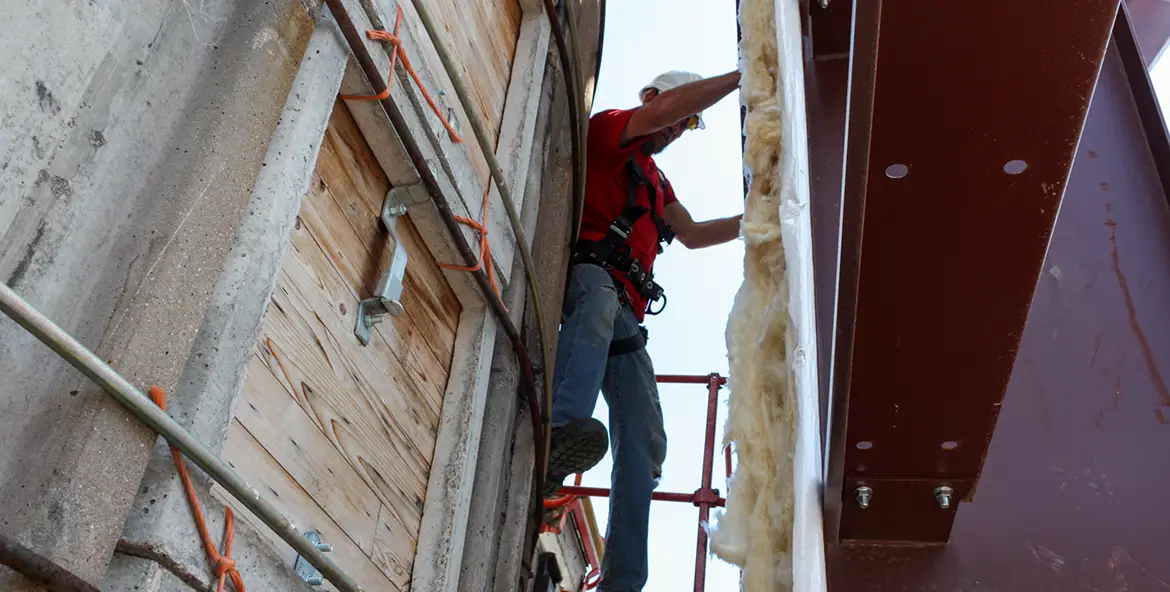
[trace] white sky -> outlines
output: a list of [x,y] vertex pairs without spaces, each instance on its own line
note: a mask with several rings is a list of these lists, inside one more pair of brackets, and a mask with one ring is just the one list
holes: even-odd
[[[737,69],[736,20],[734,4],[715,5],[697,0],[608,1],[602,63],[594,110],[635,107],[637,91],[659,73],[673,69],[693,71],[708,77]],[[655,263],[656,280],[667,289],[668,304],[663,315],[648,318],[649,350],[659,374],[727,374],[724,332],[734,295],[743,278],[743,243],[738,242],[693,252],[675,243]],[[735,93],[704,113],[706,130],[688,132],[655,159],[673,184],[678,197],[697,220],[735,215],[743,212],[742,170],[738,98]],[[660,388],[668,439],[668,454],[659,491],[691,493],[699,487],[705,419],[706,389],[700,385],[665,385]],[[651,515],[650,576],[645,592],[674,592],[693,589],[698,509],[688,504],[654,502]],[[708,561],[707,591],[718,592],[738,590],[738,570],[712,557]],[[585,485],[609,487],[610,456],[584,477]],[[714,486],[726,494],[723,464],[717,453]],[[603,533],[608,510],[606,500],[596,500],[594,505]],[[717,445],[721,442],[726,410],[724,397],[718,422]],[[608,423],[608,411],[602,397],[594,416]]]

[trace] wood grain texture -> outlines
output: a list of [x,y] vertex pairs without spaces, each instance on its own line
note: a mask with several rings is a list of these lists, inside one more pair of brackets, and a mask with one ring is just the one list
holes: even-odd
[[[237,421],[233,420],[229,427],[223,459],[234,469],[247,477],[250,483],[257,487],[282,514],[292,519],[301,531],[318,531],[324,540],[335,545],[329,557],[367,590],[405,590],[409,585],[410,566],[379,566],[347,536],[332,518],[266,451],[263,445]],[[290,563],[297,556],[295,551],[218,485],[212,485],[212,495],[233,510],[239,519],[246,521],[266,538]]]
[[[474,107],[483,120],[493,143],[498,139],[520,28],[522,12],[518,0],[428,0],[428,4],[443,33],[441,41],[451,54],[468,89]],[[484,182],[488,179],[488,170],[450,81],[410,1],[399,2],[404,12],[403,28],[409,28],[414,39],[424,40],[423,47],[406,49],[417,68],[424,68],[433,76],[436,87],[427,89],[436,99],[454,112],[456,122],[471,160]]]
[[[300,527],[318,528],[336,548],[334,561],[373,565],[386,581],[367,584],[371,590],[402,589],[409,583],[447,383],[450,374],[461,307],[448,282],[407,215],[396,226],[409,258],[403,293],[404,314],[376,326],[369,344],[361,347],[353,333],[359,301],[371,295],[394,243],[378,218],[390,185],[345,106],[337,102],[321,149],[308,196],[303,200],[258,339],[225,448],[225,457],[253,484],[282,498],[286,514]],[[343,546],[330,539],[345,538]]]

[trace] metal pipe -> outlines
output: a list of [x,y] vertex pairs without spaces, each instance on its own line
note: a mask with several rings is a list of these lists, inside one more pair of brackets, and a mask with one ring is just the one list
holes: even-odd
[[41,585],[50,592],[100,592],[97,588],[85,581],[68,570],[0,533],[0,563],[16,571],[31,581]]
[[725,384],[727,379],[717,374],[711,374],[709,375],[656,375],[656,382],[660,384],[708,384],[714,379],[718,381],[720,386]]
[[[712,492],[712,487],[715,439],[718,408],[718,397],[723,378],[713,373],[708,380],[708,399],[704,447],[704,455],[700,491]],[[695,592],[702,592],[705,588],[706,564],[708,540],[707,532],[704,526],[710,519],[710,504],[702,500],[699,504],[699,524],[698,528],[694,588]]]
[[[575,5],[578,0],[563,0],[565,8],[569,34],[569,43],[573,49],[571,62],[574,71],[577,90],[572,100],[578,104],[577,110],[579,114],[584,112],[584,82],[580,62],[579,41]],[[584,197],[584,181],[582,181],[581,192],[581,201],[578,205],[579,210],[576,217],[577,226],[574,233],[574,237],[578,236],[583,215]],[[580,150],[583,155],[585,151],[584,143],[587,132],[583,122],[578,122],[582,129],[579,133]],[[587,162],[582,164],[582,174],[584,175]],[[600,29],[604,29],[604,21],[602,21]]]
[[[558,495],[571,495],[581,497],[594,497],[609,498],[611,489],[607,488],[572,486],[565,486],[558,491]],[[683,503],[688,503],[698,506],[706,502],[697,501],[697,493],[655,492],[651,494],[653,501],[661,501]],[[724,507],[726,499],[718,496],[710,505],[714,507]]]
[[[379,101],[403,145],[411,162],[437,209],[457,249],[470,267],[477,260],[450,209],[434,174],[413,137],[399,108],[390,98]],[[471,273],[489,307],[505,332],[517,356],[535,437],[543,431],[542,415],[539,406],[532,362],[523,339],[494,290],[483,269]],[[388,88],[361,37],[340,0],[324,0],[375,94],[382,94]],[[533,478],[537,492],[543,488],[545,450],[544,446],[536,446]],[[543,509],[534,497],[533,510],[534,531],[540,527]],[[544,367],[549,367],[548,358],[544,357]]]
[[587,132],[582,119],[582,108],[577,99],[584,93],[578,82],[580,78],[579,73],[574,67],[575,63],[571,56],[579,53],[579,47],[574,45],[571,53],[553,0],[544,0],[545,10],[558,51],[566,87],[566,93],[570,109],[573,177],[573,194],[572,229],[570,248],[575,251],[575,247],[579,233],[584,204],[584,188],[585,171],[584,144],[583,137]]
[[[466,115],[497,188],[515,238],[528,280],[528,288],[533,300],[534,315],[541,341],[542,357],[546,362],[551,358],[547,350],[549,341],[538,282],[535,273],[536,268],[510,191],[505,180],[504,174],[495,155],[495,147],[458,68],[443,40],[430,8],[424,0],[410,0],[450,80],[458,100]],[[544,451],[543,458],[546,463],[551,445],[551,431],[547,412],[543,418]],[[552,407],[552,381],[545,380],[545,409],[548,413]],[[542,472],[548,472],[545,465]]]
[[0,284],[0,309],[29,332],[96,383],[138,419],[180,451],[269,527],[319,571],[342,592],[359,592],[362,588],[332,562],[311,542],[299,533],[294,525],[242,478],[115,370],[24,300],[5,284]]

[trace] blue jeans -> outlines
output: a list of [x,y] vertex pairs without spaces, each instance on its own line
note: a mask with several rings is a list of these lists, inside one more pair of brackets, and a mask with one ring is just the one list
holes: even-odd
[[603,268],[588,263],[571,267],[555,367],[552,424],[556,428],[574,420],[592,417],[599,391],[604,394],[610,411],[609,428],[613,464],[608,525],[599,591],[605,592],[640,592],[648,578],[648,528],[651,494],[657,484],[666,452],[666,439],[653,366],[646,349],[609,357],[610,342],[638,334],[639,324],[631,309],[618,298],[622,288]]

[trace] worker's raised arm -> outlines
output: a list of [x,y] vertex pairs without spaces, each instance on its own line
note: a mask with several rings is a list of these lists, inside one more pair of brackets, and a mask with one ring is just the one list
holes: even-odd
[[638,139],[669,127],[690,116],[698,113],[710,107],[738,88],[741,75],[737,70],[723,75],[704,79],[682,85],[661,93],[635,111],[631,116],[621,136],[621,146],[628,146]]
[[676,234],[676,239],[688,249],[697,249],[722,244],[738,238],[740,230],[742,215],[699,222],[695,222],[689,212],[680,202],[674,201],[665,207],[663,211],[663,219]]

